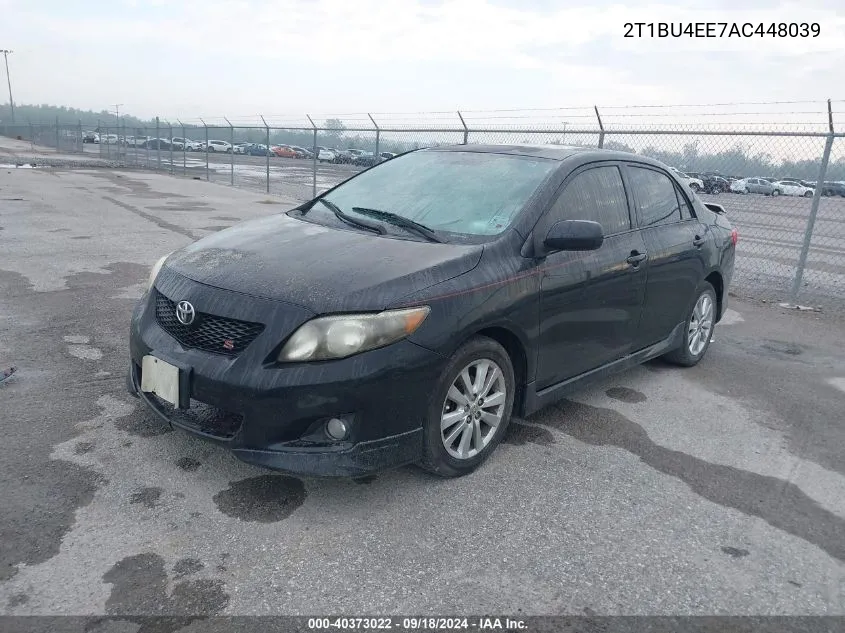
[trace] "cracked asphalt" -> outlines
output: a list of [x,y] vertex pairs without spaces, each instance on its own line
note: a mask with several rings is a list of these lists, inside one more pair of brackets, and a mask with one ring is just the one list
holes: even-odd
[[197,238],[239,221],[285,210],[296,201],[208,183],[130,170],[0,169],[0,369],[15,365],[19,371],[0,385],[0,613],[7,615],[198,615],[495,613],[521,615],[844,615],[845,603],[845,322],[836,314],[798,312],[733,298],[704,363],[686,371],[655,361],[595,386],[513,425],[509,438],[482,469],[460,480],[438,480],[410,466],[357,481],[301,479],[247,466],[216,447],[164,426],[124,391],[129,317],[156,258]]

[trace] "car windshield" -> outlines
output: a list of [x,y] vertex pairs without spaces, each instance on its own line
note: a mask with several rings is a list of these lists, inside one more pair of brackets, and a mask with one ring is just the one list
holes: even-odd
[[558,166],[557,161],[533,157],[478,152],[432,151],[423,150],[397,157],[340,185],[325,197],[346,212],[354,213],[353,207],[376,209],[400,215],[436,230],[478,236],[488,236],[498,234],[506,230],[544,179]]

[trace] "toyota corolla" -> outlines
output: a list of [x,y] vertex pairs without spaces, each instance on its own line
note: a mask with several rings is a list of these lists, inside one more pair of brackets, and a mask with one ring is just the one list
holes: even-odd
[[525,416],[559,399],[577,387],[659,356],[681,366],[695,366],[706,354],[715,325],[725,312],[738,235],[719,205],[703,203],[668,167],[652,159],[627,153],[582,148],[462,145],[414,151],[372,167],[293,210],[240,224],[207,237],[161,259],[151,271],[149,287],[132,316],[127,388],[168,424],[228,447],[240,459],[266,467],[309,475],[354,476],[414,462],[441,476],[460,476],[478,467],[504,438],[512,415]]

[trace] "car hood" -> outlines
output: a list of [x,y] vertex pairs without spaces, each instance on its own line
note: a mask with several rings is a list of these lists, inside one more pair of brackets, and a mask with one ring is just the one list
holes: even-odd
[[397,239],[319,225],[281,214],[242,223],[204,238],[172,254],[165,264],[166,268],[197,282],[250,295],[293,303],[318,313],[358,310],[379,310],[403,297],[467,272],[479,263],[483,245],[457,245]]

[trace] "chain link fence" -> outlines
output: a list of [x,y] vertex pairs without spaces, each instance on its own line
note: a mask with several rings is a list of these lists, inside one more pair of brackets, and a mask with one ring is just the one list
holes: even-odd
[[830,101],[814,122],[788,121],[778,125],[748,121],[729,123],[696,115],[694,123],[680,119],[671,123],[637,122],[629,112],[600,113],[599,108],[567,109],[566,120],[553,119],[527,125],[517,115],[483,116],[476,113],[439,113],[425,120],[419,116],[360,115],[323,119],[319,125],[309,115],[299,122],[259,117],[253,120],[155,120],[153,125],[132,128],[113,121],[88,129],[80,123],[2,126],[2,134],[65,153],[83,153],[120,164],[260,191],[293,202],[308,200],[368,167],[403,152],[440,145],[481,144],[558,145],[613,149],[654,157],[678,171],[703,200],[721,203],[740,234],[733,290],[747,296],[775,301],[837,307],[845,305],[845,134],[834,132]]

